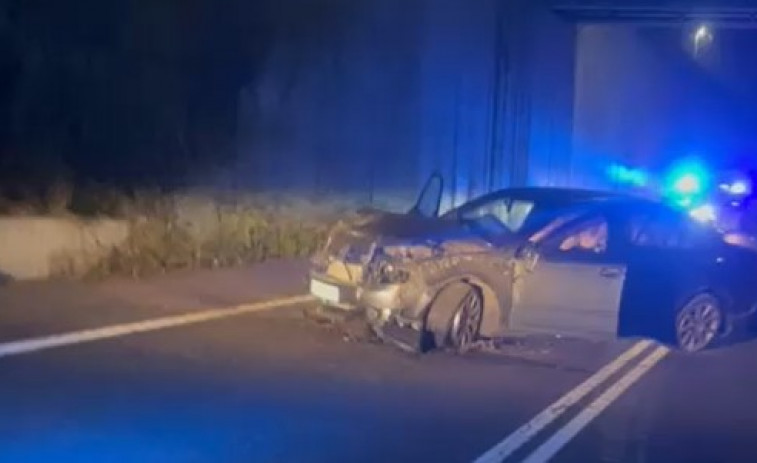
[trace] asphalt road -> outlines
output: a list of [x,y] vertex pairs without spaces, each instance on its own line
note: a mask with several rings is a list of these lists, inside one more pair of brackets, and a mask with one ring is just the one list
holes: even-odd
[[[493,461],[497,448],[506,448],[511,462],[548,455],[556,462],[683,462],[754,461],[757,448],[757,404],[753,399],[757,384],[757,342],[749,340],[694,356],[685,356],[649,345],[641,349],[636,340],[597,342],[544,338],[517,340],[464,357],[441,353],[417,357],[373,341],[357,322],[343,325],[319,324],[301,315],[305,304],[239,313],[231,316],[141,332],[117,333],[110,337],[50,347],[39,351],[12,350],[10,342],[73,331],[180,314],[182,310],[121,306],[123,299],[101,299],[110,301],[105,317],[72,310],[69,316],[42,316],[49,308],[27,315],[17,311],[0,328],[15,328],[0,341],[0,462],[338,462],[437,461],[442,462]],[[608,363],[619,367],[593,388],[578,387],[585,381],[595,379]],[[0,295],[0,303],[31,303],[13,290]],[[59,303],[67,290],[42,287],[30,292],[38,296],[53,290]],[[572,391],[576,403],[548,408]],[[617,358],[634,347],[639,355],[619,364]],[[97,298],[91,297],[89,309],[97,305]],[[588,393],[576,398],[575,391]]]

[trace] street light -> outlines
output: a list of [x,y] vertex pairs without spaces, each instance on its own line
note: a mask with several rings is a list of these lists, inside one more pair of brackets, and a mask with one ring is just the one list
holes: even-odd
[[713,40],[713,35],[711,30],[706,24],[702,24],[697,27],[692,36],[694,45],[694,52],[695,56],[698,56],[700,49],[709,45]]

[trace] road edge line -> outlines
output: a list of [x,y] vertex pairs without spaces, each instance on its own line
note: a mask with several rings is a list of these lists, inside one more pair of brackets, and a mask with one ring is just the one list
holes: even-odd
[[641,361],[586,407],[565,425],[557,431],[526,458],[523,463],[541,463],[549,460],[586,426],[604,410],[622,395],[628,388],[634,384],[666,356],[670,350],[664,346],[660,346]]
[[528,422],[474,460],[474,463],[500,463],[511,455],[543,429],[564,413],[567,409],[575,404],[599,386],[615,373],[641,354],[653,343],[649,340],[640,340],[628,349],[563,396],[543,410]]
[[40,337],[0,343],[0,358],[7,357],[70,345],[83,343],[135,334],[230,317],[247,313],[263,311],[283,306],[311,302],[315,299],[310,294],[294,296],[232,306],[224,308],[206,309],[201,311],[144,320],[75,331]]

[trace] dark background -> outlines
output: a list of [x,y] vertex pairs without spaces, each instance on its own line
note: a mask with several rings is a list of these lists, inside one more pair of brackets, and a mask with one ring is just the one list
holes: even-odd
[[234,139],[239,88],[253,81],[271,46],[277,39],[307,40],[312,25],[323,26],[323,18],[333,16],[332,9],[342,6],[339,1],[253,0],[70,0],[4,0],[0,5],[0,182],[6,195],[23,195],[23,190],[43,188],[58,180],[78,184],[94,181],[123,186],[158,185],[168,187],[184,184],[189,176],[210,166],[227,164],[235,158]]
[[369,202],[411,199],[426,176],[436,169],[445,175],[448,205],[497,187],[528,184],[606,187],[605,169],[612,161],[661,170],[669,160],[694,153],[719,162],[748,164],[756,159],[755,35],[751,27],[714,28],[715,42],[707,54],[695,59],[685,45],[692,24],[643,25],[635,19],[594,25],[584,19],[558,17],[547,0],[220,0],[1,0],[0,17],[0,195],[17,199],[42,194],[53,185],[108,185],[126,189],[150,187],[237,186],[256,191],[293,191],[307,195],[334,192]]

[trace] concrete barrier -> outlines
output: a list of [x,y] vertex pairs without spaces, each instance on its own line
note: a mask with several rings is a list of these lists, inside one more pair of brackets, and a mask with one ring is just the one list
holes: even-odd
[[100,220],[84,220],[71,218],[23,217],[0,217],[0,281],[15,280],[44,279],[62,271],[61,266],[82,266],[93,265],[95,261],[127,238],[130,228],[126,221],[104,219]]

